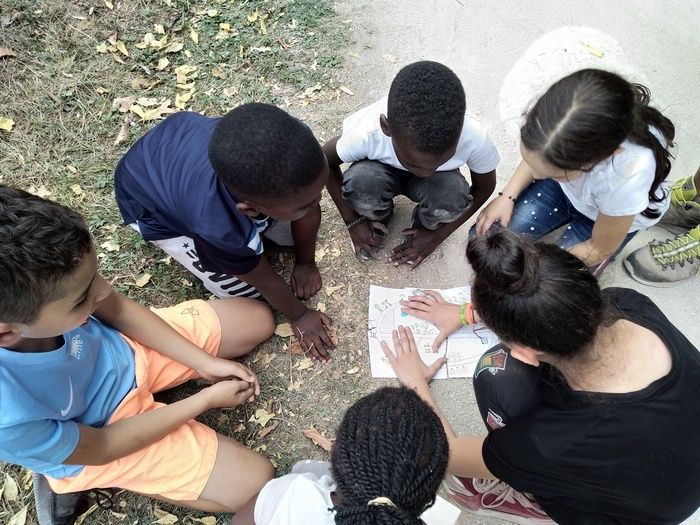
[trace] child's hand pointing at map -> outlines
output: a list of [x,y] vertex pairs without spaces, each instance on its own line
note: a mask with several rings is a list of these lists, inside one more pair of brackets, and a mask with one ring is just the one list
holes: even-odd
[[462,326],[462,322],[460,313],[461,305],[447,302],[437,291],[425,290],[424,295],[412,296],[405,300],[400,302],[402,307],[402,311],[418,318],[424,320],[434,323],[438,328],[439,332],[432,344],[433,351],[437,351],[440,346],[446,338]]

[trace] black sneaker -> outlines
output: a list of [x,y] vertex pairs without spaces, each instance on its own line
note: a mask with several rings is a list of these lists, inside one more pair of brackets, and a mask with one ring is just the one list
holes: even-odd
[[45,477],[41,474],[33,473],[33,487],[34,499],[38,523],[40,525],[73,525],[79,516],[86,512],[89,508],[88,491],[83,492],[60,494],[54,493]]

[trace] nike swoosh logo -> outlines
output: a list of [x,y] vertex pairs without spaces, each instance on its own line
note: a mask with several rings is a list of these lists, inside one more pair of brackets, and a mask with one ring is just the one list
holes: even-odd
[[65,409],[61,409],[61,415],[65,417],[68,413],[72,407],[73,401],[73,390],[72,381],[70,377],[69,378],[69,400],[68,405]]

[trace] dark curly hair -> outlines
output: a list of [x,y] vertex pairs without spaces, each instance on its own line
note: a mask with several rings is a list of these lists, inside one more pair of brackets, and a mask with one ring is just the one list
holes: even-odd
[[61,285],[62,281],[75,270],[92,246],[90,233],[82,217],[76,212],[62,205],[36,196],[22,190],[0,185],[0,285],[0,321],[29,324],[35,321],[46,304],[60,298],[66,292]]
[[[669,150],[673,145],[675,130],[673,123],[658,110],[650,106],[650,92],[645,86],[629,82],[617,74],[597,69],[584,69],[566,76],[555,83],[544,93],[527,114],[525,122],[521,129],[521,142],[528,150],[539,153],[544,160],[556,167],[565,170],[589,170],[596,164],[610,157],[625,139],[652,150],[655,161],[655,177],[649,189],[649,201],[653,203],[662,202],[666,196],[661,184],[669,174],[671,167],[671,155]],[[650,218],[659,217],[660,212],[650,206],[641,214]],[[666,141],[665,145],[649,130],[650,125],[656,128]]]
[[406,66],[400,70],[392,82],[388,96],[387,116],[392,133],[408,139],[418,151],[437,155],[443,153],[456,144],[461,134],[466,110],[465,92],[459,79],[452,70],[441,64],[430,61],[419,61]]
[[326,164],[325,155],[309,127],[299,120],[273,105],[260,103],[248,103],[235,108],[221,118],[214,131],[208,146],[209,159],[217,175],[232,192],[238,196],[248,198],[291,198],[304,188],[317,181]]
[[[332,470],[341,502],[335,508],[335,522],[339,525],[416,525],[422,523],[419,516],[435,502],[436,493],[447,468],[449,450],[447,438],[438,416],[413,390],[402,387],[385,387],[357,401],[346,413],[340,425],[331,455]],[[381,497],[388,498],[394,505],[369,505],[370,501]]]

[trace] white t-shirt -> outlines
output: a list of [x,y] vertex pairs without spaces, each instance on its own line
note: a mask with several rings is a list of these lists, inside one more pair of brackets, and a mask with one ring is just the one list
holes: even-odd
[[330,510],[334,505],[330,496],[335,489],[335,484],[330,476],[307,472],[289,474],[269,481],[259,493],[254,510],[255,525],[335,525],[334,512]]
[[[592,170],[580,177],[569,182],[560,182],[562,190],[575,208],[590,219],[595,221],[599,213],[610,216],[624,216],[635,215],[635,219],[629,231],[632,232],[649,227],[657,223],[670,204],[670,193],[665,182],[656,190],[659,196],[663,190],[665,199],[659,203],[651,203],[648,194],[655,175],[656,163],[653,153],[650,149],[626,140],[620,146],[623,151],[594,166]],[[660,212],[659,218],[651,219],[640,214],[651,205]],[[662,136],[655,128],[650,129],[665,144]]]
[[[394,167],[405,170],[397,158],[390,138],[383,133],[380,126],[380,115],[387,115],[387,97],[385,97],[347,117],[343,122],[342,133],[336,144],[337,154],[343,162],[353,162],[366,159],[375,160]],[[484,174],[496,169],[500,159],[497,149],[479,120],[465,114],[464,124],[455,155],[436,171],[448,171],[457,169],[466,164],[469,169],[476,173]]]

